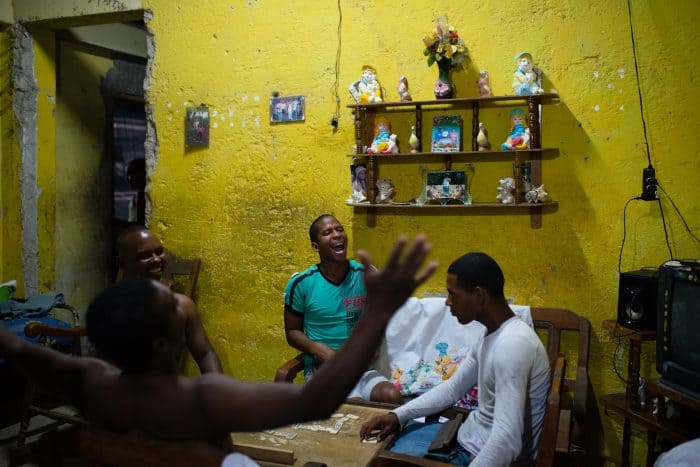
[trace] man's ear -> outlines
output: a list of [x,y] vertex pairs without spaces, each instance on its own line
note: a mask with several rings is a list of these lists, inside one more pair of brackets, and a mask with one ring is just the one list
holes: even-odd
[[155,339],[152,344],[153,355],[163,355],[168,349],[170,345],[166,336],[162,336]]
[[312,249],[316,252],[318,253],[319,251],[319,246],[317,242],[311,242]]

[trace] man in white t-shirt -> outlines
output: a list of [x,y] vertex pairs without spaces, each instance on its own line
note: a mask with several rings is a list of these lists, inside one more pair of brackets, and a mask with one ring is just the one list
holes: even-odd
[[[550,368],[546,352],[538,336],[530,326],[515,316],[508,305],[503,292],[504,276],[498,264],[485,253],[469,253],[453,262],[447,270],[447,304],[462,326],[474,320],[486,326],[486,334],[473,348],[450,379],[413,400],[384,415],[376,416],[362,426],[360,435],[364,440],[377,431],[379,441],[409,422],[391,451],[417,456],[427,455],[457,465],[486,466],[506,466],[515,461],[527,461],[536,458],[550,381]],[[414,418],[433,414],[451,406],[478,382],[478,408],[472,412],[458,431],[456,447],[449,453],[438,455],[428,453],[428,448],[439,426],[419,424],[410,421]]]

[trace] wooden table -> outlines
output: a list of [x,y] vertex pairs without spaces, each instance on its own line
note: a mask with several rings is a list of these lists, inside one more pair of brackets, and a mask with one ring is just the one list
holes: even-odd
[[[359,401],[348,401],[339,407],[333,417],[326,420],[311,422],[258,432],[240,432],[232,433],[232,439],[236,449],[253,458],[263,467],[269,467],[326,465],[330,467],[347,467],[370,466],[374,467],[399,466],[446,467],[448,464],[424,458],[418,458],[390,452],[387,448],[393,443],[395,437],[400,435],[399,431],[379,443],[362,443],[359,436],[360,427],[373,416],[384,414],[394,406],[387,404]],[[465,412],[460,409],[449,409],[441,414],[451,419],[459,412]],[[339,420],[343,420],[342,427],[334,434],[324,430],[334,427]],[[320,431],[311,431],[312,426],[322,427]]]
[[[262,466],[276,466],[285,465],[302,466],[309,462],[316,462],[335,467],[354,467],[368,465],[387,441],[380,443],[362,443],[359,434],[361,425],[373,416],[386,413],[392,407],[383,404],[363,403],[349,401],[339,407],[333,417],[327,420],[304,423],[260,432],[249,432],[233,433],[232,437],[235,445],[257,446],[263,448],[269,448],[271,452],[282,451],[280,455],[285,458],[284,451],[293,451],[293,463],[273,462],[255,459]],[[343,420],[342,426],[336,435],[325,431],[312,431],[310,427],[317,426],[330,430],[339,420]]]

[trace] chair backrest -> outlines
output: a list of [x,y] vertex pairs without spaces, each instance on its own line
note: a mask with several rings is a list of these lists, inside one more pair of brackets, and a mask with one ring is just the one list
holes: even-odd
[[548,397],[538,449],[538,453],[536,463],[536,467],[550,467],[554,465],[554,461],[559,427],[561,396],[561,392],[563,388],[563,379],[565,374],[566,362],[564,355],[558,355],[555,360],[555,363],[552,369],[552,375],[550,391]]
[[178,276],[185,276],[186,281],[182,290],[174,290],[185,295],[194,300],[194,293],[198,278],[200,267],[200,259],[186,259],[180,258],[168,251],[166,264],[161,281],[162,283],[171,288],[177,289],[177,280]]
[[[43,436],[40,442],[41,457],[55,463],[45,465],[60,465],[55,459],[79,459],[83,462],[77,465],[104,466],[119,467],[123,466],[136,467],[154,467],[158,466],[179,467],[191,466],[210,467],[219,467],[227,453],[203,442],[173,442],[156,440],[137,433],[120,434],[90,429],[71,428],[71,429],[53,432]],[[75,465],[74,462],[65,465]]]
[[[574,377],[564,376],[562,390],[560,432],[565,432],[567,436],[558,438],[557,452],[585,454],[585,448],[587,435],[585,427],[588,399],[588,369],[590,334],[590,322],[585,318],[569,310],[556,308],[542,308],[532,307],[531,313],[535,328],[543,331],[546,335],[546,347],[551,365],[554,366],[557,356],[561,354],[565,356],[570,365],[575,363]],[[562,345],[562,332],[568,332],[579,333],[575,342]],[[576,347],[575,351],[577,355],[575,361],[565,350],[575,350],[571,347]]]

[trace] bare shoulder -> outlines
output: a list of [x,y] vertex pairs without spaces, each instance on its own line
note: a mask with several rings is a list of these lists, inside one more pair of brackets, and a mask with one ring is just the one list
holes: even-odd
[[175,296],[178,302],[179,308],[185,313],[187,317],[190,317],[197,314],[197,309],[196,305],[191,298],[183,294],[178,293],[174,293]]

